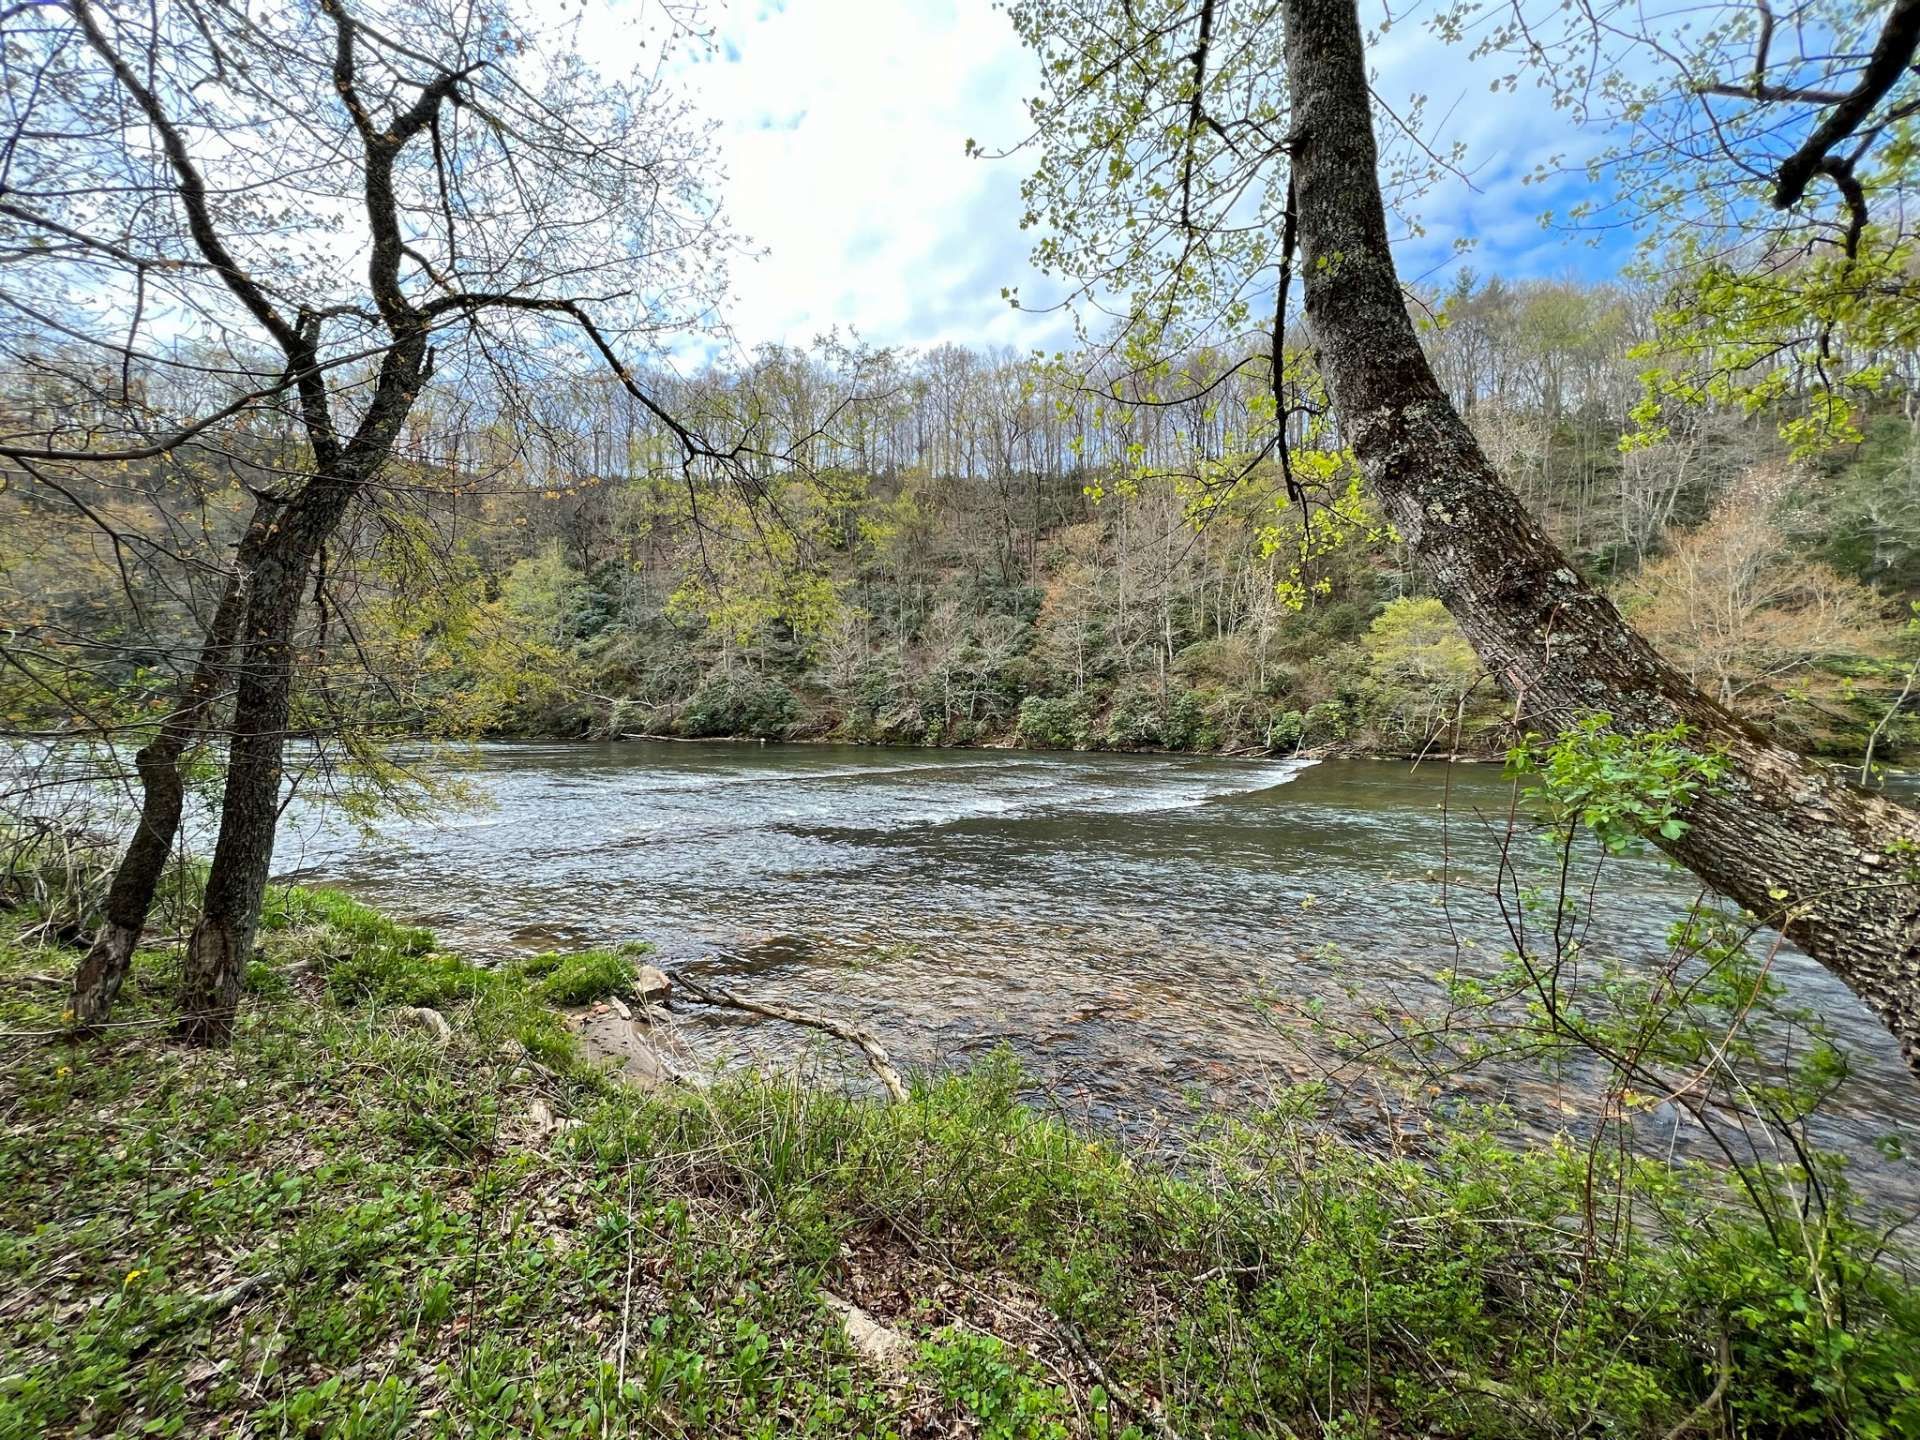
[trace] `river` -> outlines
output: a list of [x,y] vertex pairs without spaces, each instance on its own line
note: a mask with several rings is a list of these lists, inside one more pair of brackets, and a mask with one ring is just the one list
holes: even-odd
[[[1512,790],[1492,766],[807,746],[629,742],[491,745],[425,766],[459,773],[484,803],[439,821],[392,820],[365,837],[323,806],[296,804],[275,857],[279,874],[340,885],[480,958],[641,938],[712,984],[865,1022],[909,1065],[954,1065],[1003,1044],[1018,1052],[1039,1090],[1068,1111],[1140,1128],[1255,1099],[1269,1087],[1319,1072],[1334,1057],[1301,1013],[1317,999],[1337,1021],[1431,1006],[1435,970],[1489,964],[1509,942],[1491,891]],[[1912,1166],[1880,1152],[1920,1137],[1920,1093],[1889,1038],[1855,997],[1805,957],[1785,949],[1775,963],[1792,997],[1819,1010],[1851,1056],[1856,1074],[1832,1105],[1820,1138],[1859,1157],[1887,1198],[1920,1196]],[[1607,863],[1587,944],[1638,960],[1658,956],[1668,927],[1699,894],[1690,877],[1651,856]],[[702,1058],[754,1064],[841,1064],[804,1031],[689,1009],[678,1031]],[[1506,1100],[1536,1130],[1579,1112],[1579,1095],[1525,1067],[1475,1076],[1470,1094]],[[1532,870],[1538,842],[1522,837],[1513,852]]]

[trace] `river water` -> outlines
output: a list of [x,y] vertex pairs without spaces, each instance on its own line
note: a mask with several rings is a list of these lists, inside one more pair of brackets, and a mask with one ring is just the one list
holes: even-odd
[[[1336,1022],[1430,1007],[1436,969],[1490,965],[1509,941],[1491,890],[1512,792],[1493,767],[819,746],[628,743],[490,746],[425,767],[456,769],[484,803],[439,821],[387,821],[369,838],[319,806],[295,806],[275,857],[279,874],[341,885],[478,958],[643,938],[712,984],[865,1022],[909,1065],[955,1065],[1005,1043],[1019,1054],[1039,1089],[1068,1110],[1138,1128],[1249,1099],[1335,1062],[1323,1036],[1302,1018],[1317,1001]],[[1883,1158],[1888,1139],[1920,1140],[1920,1091],[1877,1022],[1840,984],[1791,949],[1775,961],[1792,997],[1818,1008],[1850,1054],[1855,1071],[1820,1136],[1853,1155],[1888,1199],[1920,1196],[1911,1165]],[[1659,956],[1667,929],[1699,895],[1690,878],[1653,856],[1607,863],[1587,944],[1636,960]],[[678,1031],[700,1057],[758,1064],[837,1064],[806,1031],[688,1010]],[[1473,1077],[1469,1094],[1506,1100],[1536,1130],[1579,1112],[1579,1096],[1525,1067]],[[1514,851],[1533,869],[1536,842],[1522,838]]]

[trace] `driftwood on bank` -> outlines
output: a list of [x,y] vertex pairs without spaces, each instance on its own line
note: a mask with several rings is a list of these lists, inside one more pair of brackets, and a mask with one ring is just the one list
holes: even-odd
[[907,1088],[884,1048],[870,1032],[857,1025],[831,1017],[821,1016],[739,996],[703,985],[679,973],[672,978],[675,990],[700,1003],[738,1010],[766,1018],[819,1030],[851,1043],[862,1051],[870,1067],[895,1102],[905,1102],[909,1098]]

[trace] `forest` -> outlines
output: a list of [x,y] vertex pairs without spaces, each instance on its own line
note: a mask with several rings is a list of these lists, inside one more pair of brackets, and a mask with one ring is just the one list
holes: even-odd
[[[726,412],[794,466],[759,466],[754,495],[691,496],[665,463],[673,435],[611,381],[542,398],[539,430],[506,427],[470,392],[461,411],[421,404],[396,444],[396,483],[340,542],[303,646],[304,735],[581,738],[645,735],[1174,751],[1499,754],[1506,711],[1465,641],[1365,496],[1333,532],[1308,534],[1269,460],[1221,494],[1207,474],[1247,453],[1263,427],[1261,378],[1246,372],[1196,398],[1160,403],[1156,392],[1197,391],[1243,356],[1197,354],[1165,377],[1101,384],[1073,361],[941,347],[921,354],[826,341],[805,352],[768,346],[742,374],[708,373],[672,392],[679,413]],[[1412,300],[1435,371],[1510,485],[1640,630],[1718,700],[1795,748],[1854,762],[1897,760],[1910,730],[1901,695],[1920,646],[1909,624],[1920,589],[1920,421],[1892,402],[1863,409],[1858,440],[1799,462],[1768,415],[1711,406],[1650,438],[1630,418],[1660,343],[1646,286],[1481,280],[1466,271],[1450,291]],[[7,492],[7,570],[26,657],[4,680],[10,724],[106,731],[166,699],[171,656],[191,645],[195,603],[142,574],[142,621],[116,625],[124,576],[112,529],[149,537],[191,512],[209,565],[244,529],[246,497],[290,436],[262,434],[245,457],[186,448],[102,481],[82,474]],[[86,424],[82,396],[39,394],[11,423],[36,432]],[[70,515],[79,502],[104,523],[76,567]],[[80,691],[45,678],[81,669]]]
[[26,0],[0,6],[0,1435],[968,1437],[987,1440],[1920,1437],[1920,231],[1920,0],[1730,0],[1676,11],[1507,0],[955,0],[951,6],[493,0]]

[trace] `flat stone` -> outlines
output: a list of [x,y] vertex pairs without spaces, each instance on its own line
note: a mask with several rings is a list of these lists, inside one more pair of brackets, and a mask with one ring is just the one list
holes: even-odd
[[573,1117],[559,1116],[543,1098],[535,1098],[528,1107],[528,1117],[533,1129],[535,1139],[543,1139],[551,1135],[566,1132],[581,1127],[585,1122]]
[[568,1019],[587,1057],[594,1062],[611,1066],[627,1081],[643,1089],[650,1089],[674,1082],[676,1075],[644,1028],[607,1010],[588,1010],[569,1012]]
[[394,1019],[404,1027],[426,1030],[438,1044],[445,1045],[452,1037],[452,1026],[440,1012],[430,1007],[401,1007],[394,1012]]
[[631,993],[644,1005],[666,1000],[671,990],[671,979],[659,967],[649,964],[643,964],[638,967]]
[[849,1340],[861,1357],[884,1376],[896,1380],[903,1379],[913,1355],[914,1345],[905,1335],[881,1322],[861,1307],[831,1292],[821,1291],[821,1297],[826,1306],[838,1316]]

